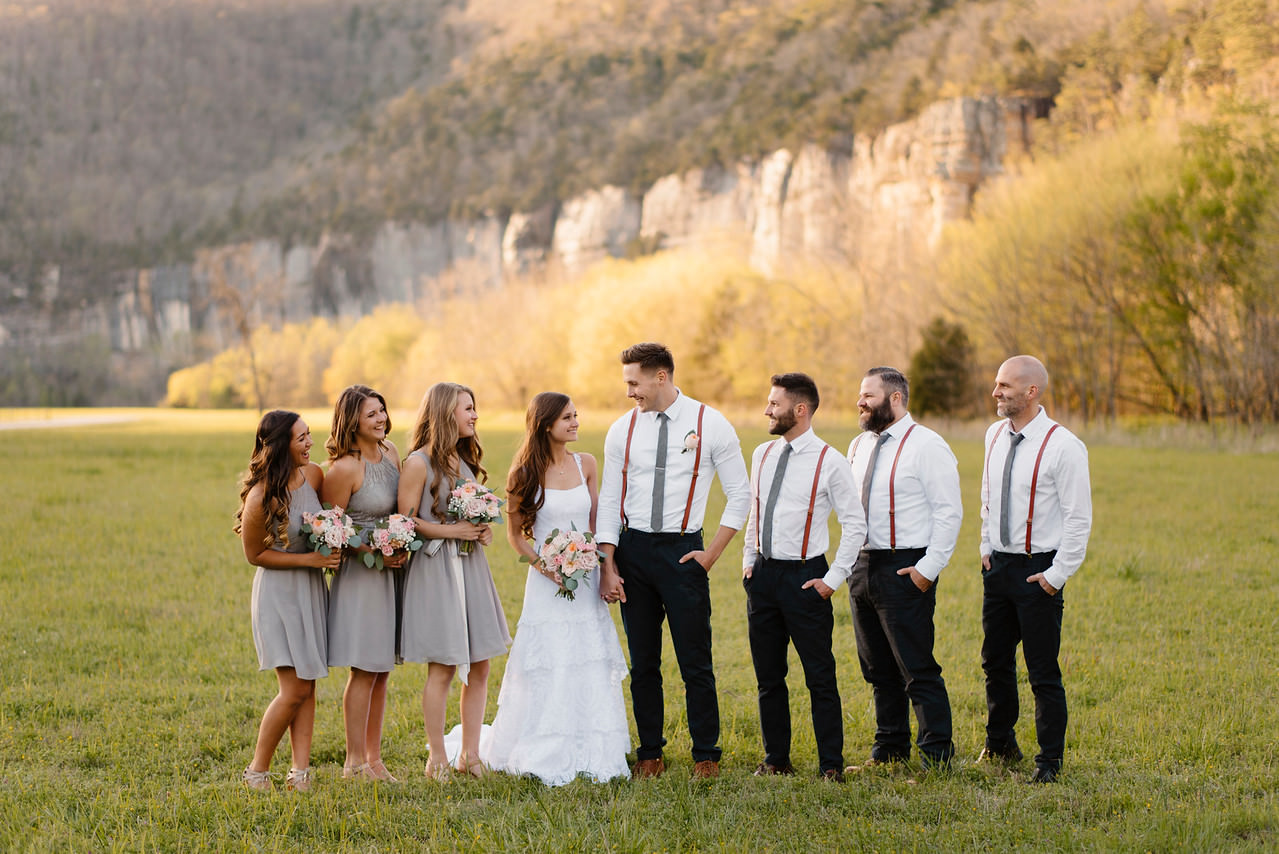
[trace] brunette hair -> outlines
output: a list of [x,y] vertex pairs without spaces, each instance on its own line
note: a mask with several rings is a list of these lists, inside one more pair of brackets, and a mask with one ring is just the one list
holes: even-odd
[[820,403],[819,393],[815,382],[809,375],[797,372],[772,375],[771,386],[783,388],[789,396],[808,405],[810,413],[816,412]]
[[506,486],[510,508],[521,514],[521,533],[530,540],[537,514],[544,504],[543,481],[551,460],[550,431],[571,401],[568,395],[557,392],[541,392],[531,400],[526,413],[526,433],[512,463]]
[[256,431],[254,447],[248,469],[241,477],[240,506],[236,513],[235,533],[241,534],[246,500],[249,492],[260,482],[264,486],[262,501],[266,532],[263,545],[269,548],[278,541],[288,547],[288,522],[290,503],[288,484],[294,470],[290,454],[293,427],[300,417],[295,411],[273,410],[262,416]]
[[[481,463],[483,452],[478,436],[460,438],[454,413],[461,393],[469,394],[475,402],[475,393],[468,387],[454,382],[441,382],[431,386],[422,399],[410,437],[410,453],[424,448],[433,472],[433,477],[430,489],[436,503],[452,489],[454,480],[460,475],[451,458],[455,454],[471,468],[481,483],[487,481],[487,472]],[[450,479],[445,490],[439,490],[447,473]]]
[[884,366],[872,368],[866,372],[866,377],[875,376],[879,377],[887,392],[887,396],[891,397],[892,392],[900,392],[902,397],[902,406],[907,407],[909,396],[909,384],[905,375],[896,368]]
[[644,342],[632,346],[624,350],[620,355],[620,360],[623,365],[639,364],[643,370],[648,371],[665,370],[669,376],[673,376],[675,368],[673,356],[670,350],[663,344],[652,342]]
[[[360,456],[356,440],[363,403],[370,398],[377,399],[386,411],[387,407],[385,398],[379,393],[368,386],[357,384],[348,387],[341,393],[335,405],[330,434],[324,445],[331,461],[350,454]],[[390,435],[392,427],[388,409],[384,434]],[[385,441],[378,441],[381,447],[387,448]]]

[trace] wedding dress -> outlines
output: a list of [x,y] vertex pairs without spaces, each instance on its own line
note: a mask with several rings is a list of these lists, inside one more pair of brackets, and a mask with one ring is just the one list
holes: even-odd
[[[598,782],[630,775],[626,760],[630,739],[621,684],[628,673],[610,611],[599,595],[599,571],[589,573],[576,589],[574,601],[557,596],[558,584],[530,567],[522,611],[500,689],[496,717],[481,742],[480,756],[492,769],[536,777],[551,786],[567,784],[580,775]],[[544,505],[538,512],[533,531],[535,548],[540,547],[554,529],[588,530],[591,499],[584,480],[572,489],[544,491]],[[574,454],[580,477],[582,470],[579,456]]]

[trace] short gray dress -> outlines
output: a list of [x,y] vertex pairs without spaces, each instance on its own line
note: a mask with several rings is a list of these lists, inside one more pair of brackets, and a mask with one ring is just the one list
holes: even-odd
[[[353,667],[370,672],[387,672],[393,669],[395,662],[396,597],[393,571],[366,567],[361,555],[351,550],[344,558],[331,586],[328,617],[328,665]],[[364,462],[364,483],[352,494],[346,511],[358,528],[372,527],[378,520],[396,512],[399,471],[395,460],[389,452],[383,452],[381,461],[377,463]]]
[[[458,540],[445,540],[435,555],[428,555],[425,547],[414,554],[409,565],[404,597],[402,652],[406,661],[462,665],[485,660],[507,652],[511,637],[483,547],[477,544],[472,554],[456,555]],[[414,451],[427,463],[427,478],[420,504],[419,517],[432,522],[447,521],[446,501],[434,502],[430,490],[433,477],[429,458],[423,451]],[[461,478],[476,480],[469,468],[461,462]]]
[[[326,618],[328,595],[322,570],[310,568],[273,569],[258,567],[253,580],[251,604],[252,628],[260,669],[267,670],[282,667],[293,667],[299,679],[312,680],[327,676],[327,651]],[[308,551],[307,538],[300,531],[303,512],[319,512],[321,503],[313,487],[305,480],[300,487],[290,492],[287,548],[278,543],[272,546],[273,550],[297,553]]]

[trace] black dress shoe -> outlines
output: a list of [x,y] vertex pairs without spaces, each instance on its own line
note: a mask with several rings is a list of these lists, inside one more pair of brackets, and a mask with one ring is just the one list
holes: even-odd
[[988,746],[983,749],[976,760],[978,764],[998,762],[1008,765],[1016,764],[1023,759],[1023,754],[1017,745],[1013,744],[1009,749],[997,750]]
[[1037,765],[1035,770],[1028,782],[1032,784],[1045,783],[1051,783],[1056,781],[1058,776],[1058,769],[1054,767],[1045,765]]
[[825,781],[837,783],[841,783],[845,782],[845,777],[843,772],[836,768],[832,768],[821,772],[818,779]]

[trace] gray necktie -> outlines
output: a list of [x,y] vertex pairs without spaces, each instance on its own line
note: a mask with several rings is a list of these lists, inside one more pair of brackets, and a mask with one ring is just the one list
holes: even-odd
[[1010,444],[1006,457],[1002,477],[1000,523],[1000,535],[1001,543],[1006,547],[1010,546],[1011,535],[1010,530],[1010,513],[1009,506],[1011,481],[1013,462],[1018,444],[1024,439],[1024,434],[1009,432]]
[[878,456],[883,445],[891,435],[885,432],[880,434],[876,443],[872,450],[864,475],[861,492],[861,500],[864,512],[869,516],[869,496]]
[[669,418],[665,412],[660,412],[657,416],[659,428],[653,483],[652,505],[650,521],[650,525],[653,533],[659,533],[662,529],[664,510],[664,493],[667,462],[668,434]]
[[762,548],[765,558],[772,558],[772,524],[774,511],[780,492],[792,447],[789,443],[786,443],[777,464],[775,472],[767,499],[762,524]]

